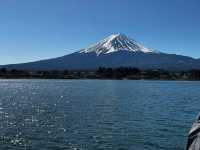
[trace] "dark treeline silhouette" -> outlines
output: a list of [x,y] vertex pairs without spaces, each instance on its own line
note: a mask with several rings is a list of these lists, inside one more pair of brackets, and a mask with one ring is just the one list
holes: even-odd
[[131,67],[108,68],[102,67],[100,67],[96,70],[67,70],[61,71],[57,70],[45,71],[34,71],[11,69],[1,68],[0,71],[0,78],[12,79],[17,78],[23,78],[54,79],[131,79],[138,80],[142,79],[157,80],[200,80],[200,70],[180,71],[168,71],[160,69],[148,70],[141,70],[137,68]]
[[139,69],[130,67],[122,67],[116,68],[112,69],[114,68],[109,68],[99,67],[97,71],[96,72],[97,76],[98,74],[100,78],[109,78],[113,79],[111,78],[116,79],[114,78],[118,79],[125,78],[140,79],[140,77],[141,71]]
[[164,80],[200,80],[200,70],[181,71],[168,71],[160,69],[148,70],[139,70],[138,68],[126,67],[121,67],[113,69],[114,68],[109,68],[99,67],[99,68],[96,72],[98,73],[96,73],[100,78],[117,79],[145,79]]

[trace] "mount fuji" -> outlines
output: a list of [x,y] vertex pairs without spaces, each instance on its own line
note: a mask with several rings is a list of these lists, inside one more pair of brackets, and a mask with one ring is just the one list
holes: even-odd
[[89,47],[65,56],[60,57],[51,59],[19,64],[13,64],[0,66],[2,68],[15,69],[38,70],[63,70],[67,69],[74,70],[91,70],[96,69],[101,66],[104,67],[109,67],[113,68],[120,67],[136,67],[140,69],[154,69],[177,70],[183,70],[200,69],[200,60],[185,56],[173,54],[169,54],[158,51],[153,49],[147,48],[141,44],[123,34],[113,34],[101,41]]
[[94,52],[98,55],[102,54],[106,54],[115,52],[120,51],[138,52],[148,53],[149,52],[156,52],[156,51],[149,49],[140,44],[134,40],[133,40],[129,38],[125,35],[121,34],[114,34],[110,36],[101,41],[90,47],[80,51],[82,53],[87,53]]

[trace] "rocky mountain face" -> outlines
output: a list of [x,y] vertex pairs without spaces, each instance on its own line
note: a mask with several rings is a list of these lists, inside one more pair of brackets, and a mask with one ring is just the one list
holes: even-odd
[[177,70],[183,70],[200,69],[200,60],[185,56],[172,54],[163,53],[159,51],[148,48],[139,43],[123,34],[114,34],[101,41],[89,47],[73,53],[71,54],[56,58],[45,60],[20,64],[16,64],[8,65],[1,66],[1,68],[19,69],[34,70],[63,70],[67,69],[78,70],[85,70],[96,69],[101,66],[104,67],[113,67],[111,68],[120,67],[136,67],[140,69],[154,69]]

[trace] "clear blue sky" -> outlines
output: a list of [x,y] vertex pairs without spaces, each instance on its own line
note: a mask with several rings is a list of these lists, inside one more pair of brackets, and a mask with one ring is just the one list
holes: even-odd
[[0,0],[0,64],[15,63],[25,62],[47,58],[55,57],[71,53],[82,48],[84,48],[96,42],[113,33],[123,33],[142,43],[147,47],[153,48],[165,52],[192,56],[200,59],[200,0]]

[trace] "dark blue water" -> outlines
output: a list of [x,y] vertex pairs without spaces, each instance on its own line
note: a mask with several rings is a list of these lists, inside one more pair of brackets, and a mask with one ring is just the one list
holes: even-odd
[[190,128],[196,116],[200,110],[200,82],[168,81],[132,81],[88,80],[0,80],[0,150],[13,150],[69,150],[131,150],[184,150],[186,145],[187,135]]

